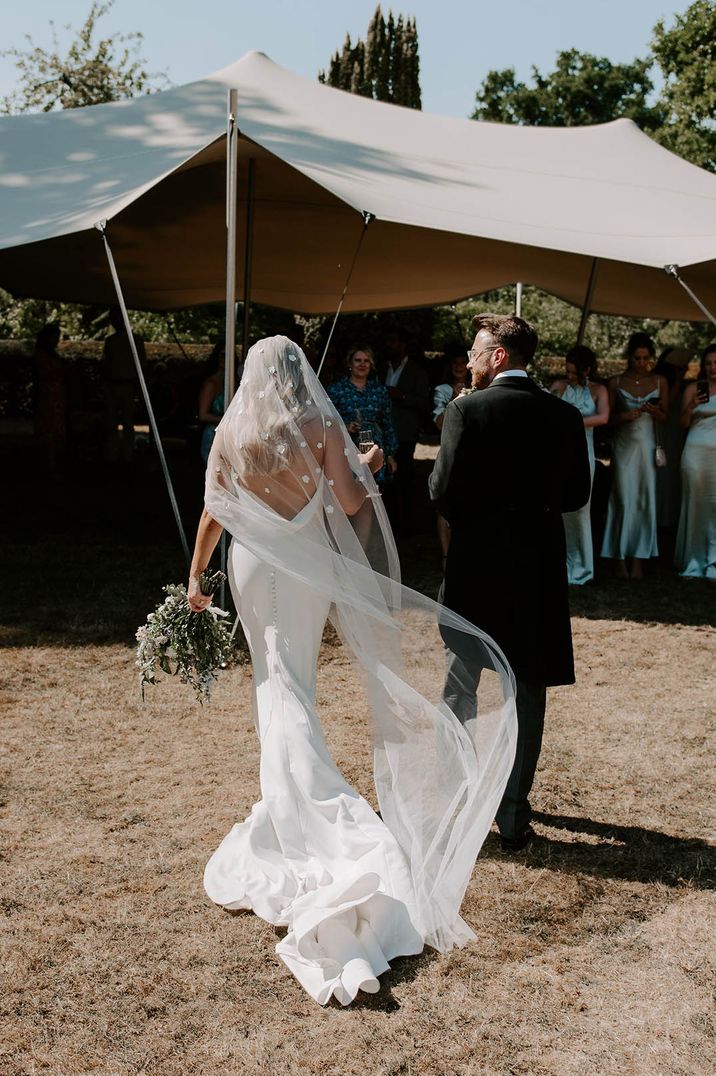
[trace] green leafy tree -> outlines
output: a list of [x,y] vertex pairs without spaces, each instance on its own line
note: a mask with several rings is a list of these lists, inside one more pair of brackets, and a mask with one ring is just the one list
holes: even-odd
[[13,58],[19,74],[20,87],[2,101],[2,111],[13,113],[33,111],[48,111],[81,107],[129,98],[151,92],[167,80],[150,75],[140,54],[142,33],[113,34],[103,38],[97,38],[97,24],[111,9],[113,0],[102,2],[94,0],[84,24],[76,33],[65,53],[61,52],[55,24],[51,21],[52,47],[46,50],[26,34],[27,48],[9,48],[1,54]]
[[[49,111],[81,107],[134,97],[159,89],[168,80],[150,75],[140,54],[142,37],[139,33],[117,34],[101,37],[98,24],[113,6],[110,0],[104,3],[93,2],[87,17],[63,54],[60,49],[56,31],[52,24],[53,47],[45,49],[28,37],[28,49],[11,48],[4,53],[15,59],[19,77],[19,89],[2,102],[2,110],[9,112]],[[32,338],[46,321],[60,320],[64,336],[76,339],[102,338],[108,331],[107,309],[103,307],[27,299],[16,300],[0,289],[0,336],[8,338]],[[224,304],[213,304],[165,314],[145,313],[132,315],[135,328],[149,341],[173,340],[209,342],[223,331]]]
[[608,122],[621,117],[629,117],[647,131],[659,125],[662,119],[661,110],[650,105],[647,100],[653,88],[649,73],[651,62],[636,59],[630,64],[613,64],[607,58],[595,56],[572,49],[558,53],[555,70],[545,75],[533,66],[531,85],[518,80],[514,69],[495,70],[489,71],[476,95],[476,106],[471,118],[492,121],[540,126],[576,126]]
[[664,79],[660,97],[663,119],[654,135],[664,146],[702,167],[716,172],[716,4],[712,0],[695,0],[682,15],[677,15],[672,29],[666,29],[663,19],[656,24],[652,44],[653,53]]
[[360,38],[354,44],[347,34],[342,50],[334,54],[326,71],[318,72],[320,82],[363,96],[416,109],[421,109],[421,95],[419,81],[419,55],[416,19],[399,15],[396,20],[390,11],[386,22],[379,5],[369,23],[365,42]]

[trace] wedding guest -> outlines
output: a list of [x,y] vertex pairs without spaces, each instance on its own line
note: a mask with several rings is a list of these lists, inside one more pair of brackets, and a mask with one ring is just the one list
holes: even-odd
[[198,400],[198,416],[202,426],[200,445],[200,456],[206,464],[213,441],[216,428],[220,421],[224,411],[225,342],[223,337],[216,340],[206,365],[209,372],[201,384]]
[[447,405],[467,387],[469,383],[468,358],[465,346],[456,340],[446,345],[443,375],[440,383],[436,385],[433,391],[433,402],[432,417],[437,429],[441,431]]
[[[578,409],[582,415],[589,457],[590,475],[593,484],[595,470],[594,429],[609,422],[609,399],[606,387],[591,378],[596,370],[596,356],[591,349],[583,345],[576,345],[567,353],[565,361],[565,377],[555,380],[550,391]],[[594,578],[594,561],[590,505],[589,500],[580,510],[563,514],[567,549],[567,562],[568,582],[573,585],[583,585]]]
[[416,356],[410,354],[410,341],[407,333],[396,327],[387,334],[383,343],[383,351],[388,363],[385,382],[392,405],[393,420],[398,442],[396,457],[397,469],[396,480],[389,494],[386,505],[396,537],[409,537],[413,530],[414,458],[421,423],[429,405],[429,385],[426,369]]
[[[432,418],[437,429],[441,431],[445,416],[446,409],[449,403],[467,389],[470,381],[468,366],[468,356],[464,345],[457,340],[446,345],[443,377],[440,384],[436,385],[433,394],[433,405]],[[445,517],[437,513],[437,531],[444,563],[448,551],[450,536],[450,527]]]
[[681,461],[682,493],[681,510],[676,545],[676,564],[683,577],[716,580],[716,343],[712,343],[703,353],[697,382],[687,385],[684,391],[681,418],[682,425],[688,431]]
[[342,418],[355,445],[359,444],[359,433],[363,430],[371,430],[373,442],[383,450],[385,463],[376,474],[376,482],[380,483],[397,472],[396,455],[398,444],[393,424],[391,403],[386,388],[379,381],[376,375],[374,351],[367,345],[354,345],[348,351],[345,362],[347,373],[343,378],[332,383],[327,390],[330,398]]
[[654,345],[649,335],[638,331],[630,337],[626,350],[627,368],[625,372],[610,378],[608,384],[611,418],[614,428],[612,463],[613,476],[601,555],[616,560],[615,573],[616,578],[639,580],[643,577],[643,561],[658,556],[656,517],[656,428],[665,422],[668,406],[668,388],[665,378],[653,372]]
[[61,335],[60,323],[55,321],[47,324],[39,332],[36,338],[33,359],[34,399],[34,433],[40,454],[41,464],[49,477],[56,480],[60,478],[67,437],[67,381],[65,365],[57,350]]
[[[126,330],[122,313],[119,307],[112,307],[109,312],[109,320],[114,332],[107,337],[104,343],[101,371],[101,380],[104,405],[105,445],[105,457],[110,462],[131,462],[134,450],[134,427],[137,374],[131,346]],[[144,367],[146,360],[144,343],[140,336],[132,333],[140,362]],[[120,425],[122,429],[121,439],[118,429]]]
[[[216,340],[206,365],[209,372],[202,384],[199,393],[198,413],[199,421],[203,424],[200,445],[200,452],[202,459],[206,464],[213,441],[216,428],[222,418],[225,408],[225,339],[222,335]],[[243,366],[237,359],[235,388],[240,384]]]
[[668,405],[667,420],[660,432],[660,441],[665,451],[666,463],[657,470],[657,524],[660,542],[670,544],[672,553],[680,508],[680,465],[685,436],[685,432],[680,422],[685,373],[692,356],[691,352],[683,348],[671,347],[662,352],[653,372],[665,378],[668,388]]

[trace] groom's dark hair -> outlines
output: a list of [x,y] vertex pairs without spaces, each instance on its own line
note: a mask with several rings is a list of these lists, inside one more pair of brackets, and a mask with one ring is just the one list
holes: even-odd
[[472,318],[472,326],[476,333],[482,330],[489,332],[497,344],[503,347],[511,358],[526,365],[533,360],[539,338],[531,325],[520,317],[495,314],[479,314]]

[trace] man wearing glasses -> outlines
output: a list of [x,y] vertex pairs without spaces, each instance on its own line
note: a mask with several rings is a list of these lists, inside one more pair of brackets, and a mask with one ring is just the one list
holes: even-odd
[[[447,406],[438,457],[429,481],[431,499],[450,524],[451,536],[445,570],[443,603],[489,634],[504,651],[517,680],[518,741],[515,763],[496,817],[503,849],[518,852],[533,838],[529,797],[541,747],[547,686],[574,683],[574,673],[562,513],[579,509],[589,500],[590,476],[586,440],[581,416],[575,407],[543,391],[528,375],[525,368],[534,356],[538,336],[522,318],[487,314],[474,317],[475,341],[468,355],[473,389],[480,390],[457,398]],[[465,723],[476,716],[476,679],[469,680],[458,653],[450,653],[444,694],[451,707]]]

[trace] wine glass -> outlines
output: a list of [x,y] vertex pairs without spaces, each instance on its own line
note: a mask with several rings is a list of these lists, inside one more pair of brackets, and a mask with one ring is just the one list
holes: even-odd
[[374,444],[373,431],[369,428],[359,430],[358,439],[358,447],[361,454],[367,453]]

